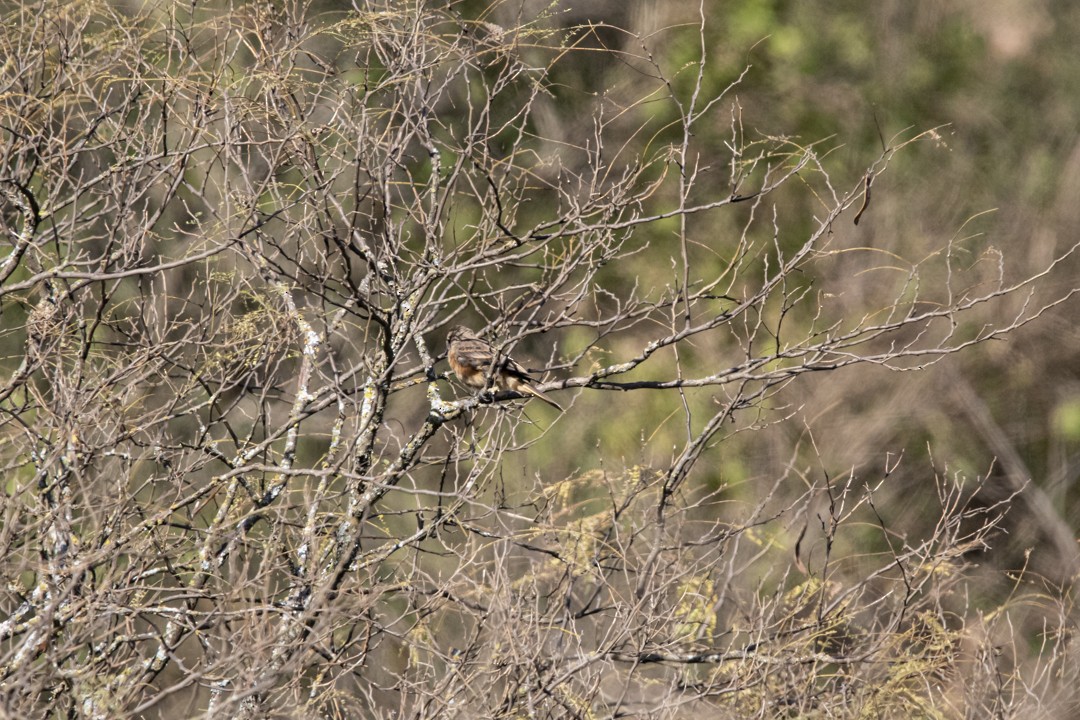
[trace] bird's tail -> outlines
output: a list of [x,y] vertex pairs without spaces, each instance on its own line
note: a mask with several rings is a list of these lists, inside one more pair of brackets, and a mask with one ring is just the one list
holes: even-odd
[[563,407],[528,383],[523,382],[515,389],[520,392],[531,395],[547,403],[561,412],[563,412]]

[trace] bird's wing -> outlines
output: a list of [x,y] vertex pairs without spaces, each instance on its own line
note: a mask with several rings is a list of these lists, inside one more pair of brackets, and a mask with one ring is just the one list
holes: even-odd
[[456,351],[459,362],[465,366],[480,370],[484,370],[488,368],[492,361],[493,355],[491,346],[487,343],[481,340],[463,340],[458,343]]
[[522,366],[512,358],[507,357],[500,363],[500,369],[505,373],[526,381],[533,382],[537,380]]

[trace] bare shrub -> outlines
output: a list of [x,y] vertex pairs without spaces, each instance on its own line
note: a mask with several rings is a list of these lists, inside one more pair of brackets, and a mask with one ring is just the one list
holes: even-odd
[[[744,129],[734,77],[718,84],[703,41],[693,63],[666,69],[650,52],[656,38],[605,25],[566,25],[555,6],[531,20],[500,4],[474,18],[452,6],[384,1],[322,15],[301,4],[242,3],[221,11],[177,4],[133,8],[94,2],[6,10],[2,23],[3,228],[11,249],[0,261],[4,486],[0,679],[11,716],[164,717],[911,717],[985,717],[1068,711],[1068,595],[1047,590],[1040,651],[1000,642],[1019,593],[982,615],[968,596],[973,558],[989,544],[1014,492],[982,502],[979,478],[929,466],[937,496],[919,499],[920,531],[908,535],[882,506],[913,501],[892,479],[895,457],[838,477],[806,462],[809,439],[776,472],[736,471],[751,432],[789,424],[784,388],[800,376],[870,364],[906,372],[1010,333],[1074,293],[1046,283],[1072,248],[1022,277],[980,239],[945,238],[911,259],[858,245],[850,221],[873,211],[872,186],[898,152],[942,140],[934,130],[891,138],[860,176],[835,181],[826,147]],[[464,322],[543,377],[542,389],[568,408],[563,414],[513,393],[475,392],[447,379],[443,337]],[[687,40],[695,31],[673,26],[666,37]]]

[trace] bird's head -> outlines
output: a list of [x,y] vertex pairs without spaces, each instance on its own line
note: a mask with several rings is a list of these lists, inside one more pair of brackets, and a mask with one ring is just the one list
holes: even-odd
[[479,336],[468,328],[464,326],[458,325],[451,329],[447,335],[447,345],[457,341],[472,340],[479,339]]

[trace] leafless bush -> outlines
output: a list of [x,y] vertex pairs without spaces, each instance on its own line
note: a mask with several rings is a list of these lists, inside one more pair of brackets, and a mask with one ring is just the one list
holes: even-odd
[[[604,25],[562,26],[558,7],[530,20],[499,4],[475,18],[452,5],[383,1],[331,15],[250,2],[222,12],[172,4],[131,10],[92,2],[6,10],[3,20],[3,226],[10,248],[1,262],[5,489],[0,674],[7,712],[16,717],[683,717],[870,716],[1013,717],[1030,710],[1067,712],[1068,596],[1047,592],[1043,653],[1000,644],[1018,594],[980,618],[966,594],[971,559],[988,545],[1012,495],[979,504],[974,479],[938,469],[925,535],[893,527],[879,497],[904,500],[889,478],[895,461],[835,478],[793,456],[784,473],[750,482],[727,478],[717,460],[747,432],[786,421],[783,387],[802,375],[866,364],[911,371],[1015,330],[1073,293],[1046,294],[1043,283],[1072,249],[1029,276],[1011,277],[1005,257],[971,240],[947,239],[912,260],[857,246],[851,220],[873,210],[872,183],[909,144],[941,141],[933,130],[891,139],[862,176],[835,183],[823,148],[746,131],[732,84],[715,89],[703,43],[698,62],[673,70],[652,59],[651,38]],[[542,374],[565,414],[511,394],[474,393],[445,377],[443,336],[463,322]]]

